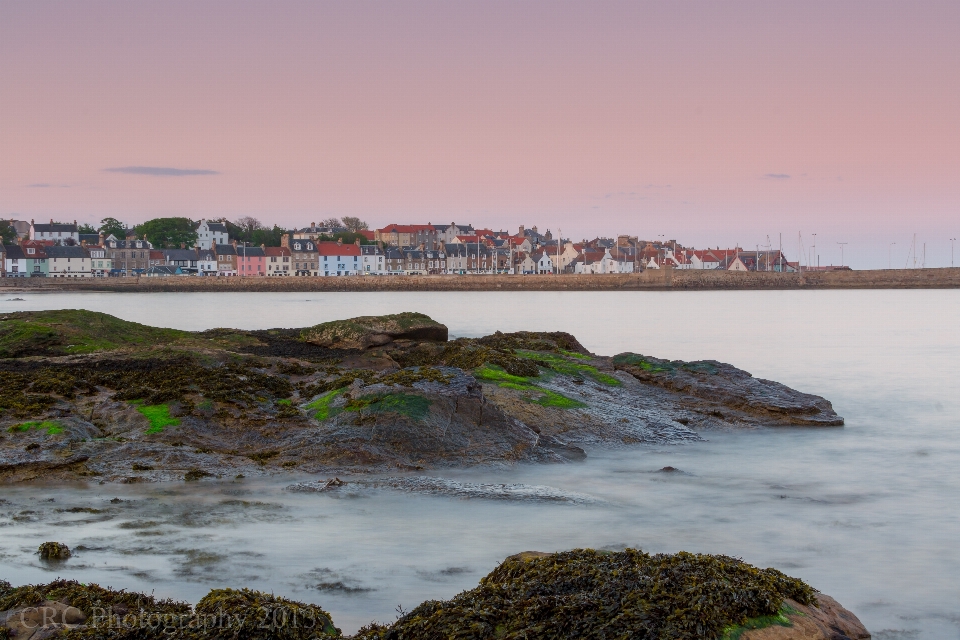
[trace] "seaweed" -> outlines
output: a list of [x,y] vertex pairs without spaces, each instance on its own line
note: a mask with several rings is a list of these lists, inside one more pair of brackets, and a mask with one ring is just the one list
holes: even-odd
[[58,421],[45,420],[43,421],[31,421],[10,427],[7,431],[23,433],[35,429],[39,431],[46,431],[46,435],[58,435],[64,432],[62,425]]
[[168,426],[178,426],[180,422],[179,418],[172,417],[170,414],[170,407],[165,404],[158,405],[138,405],[136,410],[148,419],[150,426],[145,432],[147,434],[155,434],[160,433]]
[[[532,359],[542,366],[558,373],[579,378],[588,376],[598,382],[607,386],[621,386],[621,381],[610,375],[601,372],[594,366],[571,361],[569,356],[523,350],[518,350],[515,352],[518,357]],[[579,354],[575,354],[579,358],[583,358]]]
[[371,415],[390,413],[405,415],[416,420],[423,420],[428,413],[431,401],[423,396],[403,393],[391,393],[365,396],[349,399],[342,410]]
[[406,640],[455,637],[488,638],[619,638],[688,640],[718,637],[728,629],[762,616],[777,616],[787,597],[803,604],[813,604],[816,592],[803,582],[771,569],[759,569],[735,558],[687,553],[650,555],[634,549],[613,553],[583,549],[537,557],[512,556],[479,582],[479,587],[462,593],[448,601],[426,601],[388,627],[373,624],[361,630],[356,637],[363,640]]
[[484,365],[474,371],[474,375],[477,379],[495,383],[500,387],[528,393],[524,394],[527,400],[545,407],[549,407],[565,409],[584,408],[589,405],[559,393],[534,384],[526,378],[512,375],[498,367],[494,365]]
[[41,559],[48,560],[63,560],[68,559],[72,555],[68,546],[58,542],[48,542],[41,543],[37,552]]
[[341,410],[331,406],[331,402],[342,393],[342,388],[327,392],[315,400],[305,405],[305,408],[315,412],[313,417],[319,421],[324,421],[336,415]]

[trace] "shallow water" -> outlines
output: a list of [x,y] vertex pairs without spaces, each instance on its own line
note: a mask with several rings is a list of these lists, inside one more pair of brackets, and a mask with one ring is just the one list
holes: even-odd
[[[195,601],[215,586],[249,586],[323,604],[346,631],[373,619],[391,621],[399,604],[406,611],[426,598],[446,598],[474,584],[505,556],[523,550],[637,546],[651,552],[684,550],[729,554],[803,578],[856,612],[877,638],[960,638],[960,491],[956,375],[960,346],[960,291],[793,291],[763,292],[208,294],[17,294],[23,302],[0,300],[0,311],[83,307],[154,325],[182,328],[303,326],[330,319],[411,310],[422,311],[447,324],[454,335],[473,336],[499,330],[566,330],[594,352],[610,355],[627,350],[668,358],[724,360],[754,373],[829,398],[848,424],[836,429],[771,429],[705,434],[707,441],[685,445],[590,451],[586,463],[516,467],[507,471],[469,470],[437,474],[461,483],[539,486],[590,500],[537,500],[537,491],[505,491],[530,499],[462,499],[394,490],[294,493],[283,488],[306,477],[237,482],[76,488],[4,487],[0,507],[0,575],[14,584],[65,576]],[[82,549],[63,566],[44,566],[29,553],[51,538]],[[76,505],[106,510],[102,513],[57,512]],[[683,473],[656,472],[669,464]],[[115,495],[133,502],[109,503]]]

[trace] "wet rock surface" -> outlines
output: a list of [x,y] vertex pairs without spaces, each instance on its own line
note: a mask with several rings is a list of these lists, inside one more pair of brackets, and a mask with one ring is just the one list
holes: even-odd
[[787,425],[825,426],[843,424],[828,402],[716,362],[682,363],[629,354],[608,358],[589,353],[572,335],[556,332],[520,332],[446,341],[446,328],[418,313],[328,323],[304,330],[281,329],[251,332],[222,329],[198,333],[157,329],[90,312],[55,311],[0,314],[0,482],[85,480],[99,482],[199,481],[286,472],[329,474],[410,471],[472,465],[507,465],[519,462],[570,463],[585,458],[584,447],[679,443],[699,440],[705,430]]

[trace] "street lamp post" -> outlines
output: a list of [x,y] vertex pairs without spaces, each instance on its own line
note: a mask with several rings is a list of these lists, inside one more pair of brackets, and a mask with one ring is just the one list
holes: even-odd
[[845,242],[840,242],[836,243],[839,244],[841,248],[841,267],[844,266],[844,246],[849,243]]
[[896,244],[896,242],[891,242],[888,247],[888,269],[892,268],[892,246]]
[[951,268],[955,267],[954,266],[954,244],[956,240],[956,238],[950,238],[951,244]]

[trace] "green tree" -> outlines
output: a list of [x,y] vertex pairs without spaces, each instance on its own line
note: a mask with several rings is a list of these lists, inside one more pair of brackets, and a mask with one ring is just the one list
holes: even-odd
[[95,234],[99,231],[91,225],[86,223],[78,225],[78,232],[81,234]]
[[17,236],[15,228],[7,220],[0,220],[0,240],[4,244],[12,244]]
[[224,219],[230,238],[255,246],[281,246],[281,238],[287,231],[275,225],[272,229],[266,228],[258,219],[249,216],[238,219],[235,223]]
[[366,239],[362,234],[346,231],[330,235],[320,235],[317,239],[320,241],[335,241],[339,240],[346,244],[352,244],[359,240],[361,245],[371,244],[375,244],[375,242]]
[[116,219],[111,217],[108,217],[101,220],[101,225],[98,231],[103,232],[105,237],[113,235],[120,240],[124,239],[126,227],[123,223]]
[[142,223],[134,228],[138,236],[146,235],[147,239],[155,248],[179,248],[181,244],[192,247],[196,242],[198,237],[195,228],[195,223],[190,219],[183,217],[171,217],[167,218],[158,218]]
[[342,219],[342,225],[349,231],[356,233],[362,230],[368,230],[369,228],[368,224],[357,217],[345,216]]

